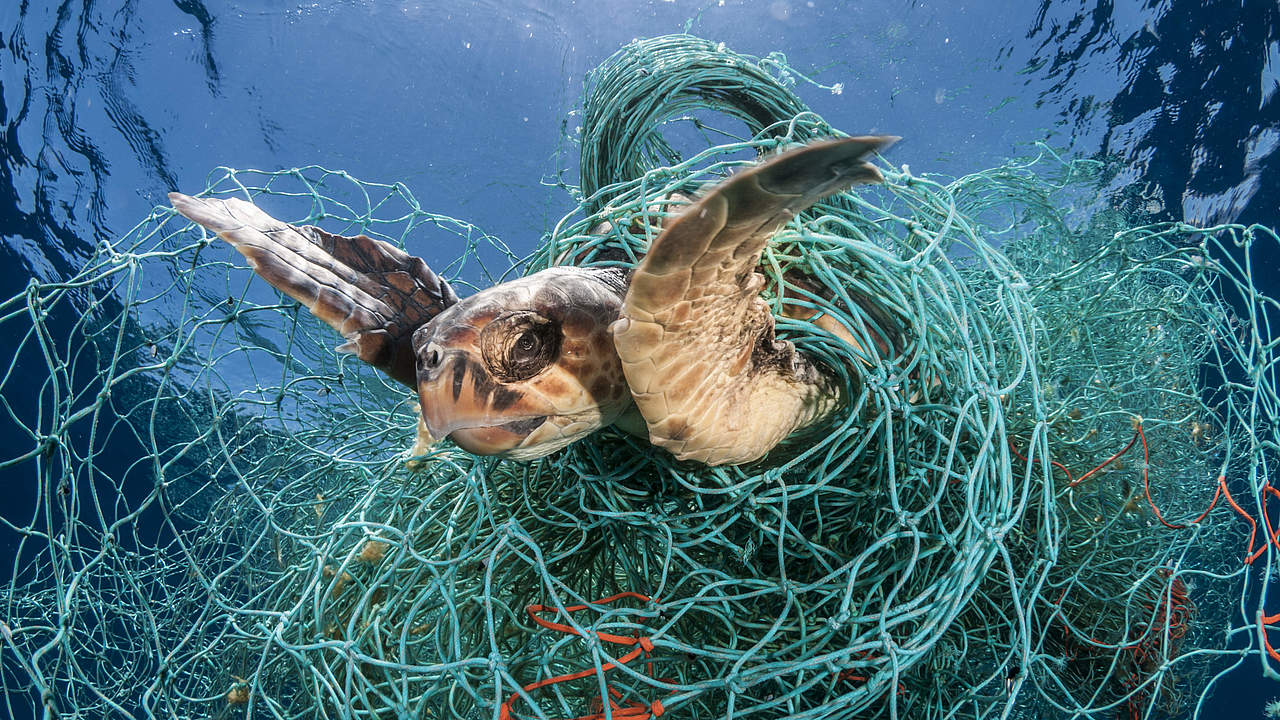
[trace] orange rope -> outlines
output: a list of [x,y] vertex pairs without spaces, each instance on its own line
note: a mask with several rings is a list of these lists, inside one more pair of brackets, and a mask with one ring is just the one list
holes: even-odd
[[[1116,460],[1133,447],[1135,440],[1140,440],[1143,448],[1143,460],[1142,475],[1144,494],[1157,519],[1168,529],[1182,529],[1201,522],[1216,505],[1219,499],[1224,497],[1231,508],[1248,522],[1251,528],[1249,544],[1244,564],[1252,564],[1267,548],[1268,542],[1280,552],[1280,527],[1273,528],[1266,507],[1268,496],[1280,497],[1280,490],[1267,483],[1262,489],[1263,520],[1267,539],[1255,552],[1254,547],[1259,524],[1235,501],[1227,487],[1225,475],[1218,475],[1214,494],[1208,506],[1201,514],[1187,524],[1173,524],[1166,520],[1151,496],[1149,475],[1150,453],[1142,422],[1139,418],[1134,424],[1135,434],[1126,446],[1103,463],[1076,479],[1072,479],[1069,469],[1054,460],[1052,465],[1061,469],[1069,480],[1068,487],[1074,487]],[[1165,609],[1164,621],[1171,631],[1171,637],[1180,638],[1185,632],[1185,604],[1187,600],[1185,590],[1175,587],[1172,598],[1175,602],[1172,608]],[[1270,642],[1267,631],[1272,625],[1280,621],[1280,613],[1272,615],[1259,615],[1259,633],[1267,653],[1275,662],[1280,662],[1280,653]],[[1026,463],[1027,459],[1018,452],[1011,438],[1010,446],[1014,454]],[[1071,628],[1063,617],[1064,626],[1071,632]],[[1170,616],[1169,609],[1174,611],[1175,618]],[[1059,597],[1059,608],[1063,598]]]
[[[1142,469],[1143,484],[1145,497],[1157,518],[1164,526],[1170,529],[1184,529],[1188,525],[1180,524],[1172,524],[1166,521],[1151,497],[1149,486],[1149,450],[1142,424],[1140,420],[1135,425],[1136,437],[1141,438],[1144,458]],[[1193,523],[1205,517],[1216,503],[1219,493],[1215,492],[1214,498],[1207,509]]]
[[[1118,459],[1125,454],[1133,447],[1134,443],[1138,436],[1136,433],[1126,446],[1099,465],[1086,473],[1076,480],[1069,482],[1068,487],[1073,487],[1077,485],[1100,471]],[[1145,440],[1144,442],[1144,451],[1145,449]]]
[[[1208,506],[1204,511],[1188,524],[1172,524],[1166,521],[1150,495],[1149,480],[1149,450],[1142,424],[1139,420],[1136,424],[1136,436],[1141,439],[1143,450],[1144,460],[1142,470],[1144,493],[1147,500],[1158,520],[1166,527],[1170,529],[1184,529],[1190,525],[1196,524],[1203,520],[1215,506],[1219,499],[1226,490],[1225,477],[1220,475],[1219,482],[1212,499]],[[1232,500],[1231,505],[1239,512],[1244,515],[1256,529],[1256,523]],[[1251,535],[1250,550],[1253,540]]]
[[[1069,481],[1069,487],[1073,487],[1078,481],[1074,480],[1068,468],[1060,462],[1051,460],[1051,465],[1061,470],[1067,477]],[[1028,458],[1019,453],[1012,437],[1009,437],[1009,443],[1010,449],[1014,455],[1024,462],[1028,462]],[[1040,463],[1039,458],[1033,462]]]
[[[1060,469],[1069,478],[1068,488],[1074,487],[1117,460],[1130,450],[1139,439],[1142,445],[1144,458],[1142,470],[1144,494],[1155,515],[1164,526],[1171,529],[1182,529],[1201,522],[1215,506],[1221,497],[1225,497],[1230,506],[1251,525],[1250,541],[1245,564],[1252,564],[1266,548],[1265,543],[1255,551],[1253,547],[1256,539],[1258,524],[1232,497],[1226,485],[1224,475],[1218,475],[1214,494],[1207,508],[1189,524],[1173,524],[1167,521],[1151,497],[1149,483],[1149,448],[1141,420],[1135,419],[1134,426],[1135,432],[1128,444],[1105,461],[1077,478],[1073,478],[1068,468],[1058,461],[1050,461],[1052,466]],[[1273,528],[1265,512],[1266,494],[1280,498],[1280,490],[1267,484],[1263,488],[1264,519],[1268,540],[1280,552],[1280,527]],[[1027,457],[1019,453],[1011,437],[1009,443],[1011,452],[1024,462],[1028,462]]]
[[[1220,488],[1224,494],[1229,504],[1234,510],[1248,521],[1251,527],[1250,541],[1248,550],[1245,552],[1250,553],[1245,560],[1245,564],[1252,564],[1262,553],[1266,547],[1265,542],[1255,553],[1253,550],[1257,529],[1257,524],[1251,516],[1236,502],[1227,489],[1225,483],[1225,476],[1220,475],[1218,479]],[[1263,500],[1264,518],[1265,520],[1265,495]]]
[[[1263,496],[1262,498],[1263,510],[1262,514],[1266,528],[1266,535],[1269,539],[1270,543],[1280,550],[1280,528],[1272,529],[1266,507],[1268,494],[1280,498],[1280,491],[1268,483],[1262,489]],[[1260,555],[1262,551],[1267,547],[1265,542],[1253,556]]]
[[[660,717],[665,711],[663,704],[657,700],[649,704],[636,700],[620,705],[617,701],[622,699],[621,692],[607,686],[611,716],[619,720],[647,720]],[[604,664],[600,670],[607,672],[631,661],[643,654],[647,657],[653,650],[652,639],[647,636],[628,637],[604,632],[594,632],[595,637],[603,641],[626,646],[639,645],[634,649],[613,662]],[[540,617],[539,613],[554,612],[556,608],[533,603],[525,608],[532,620],[541,627],[571,635],[584,636],[581,632],[569,625],[553,622]],[[542,680],[523,686],[523,692],[528,693],[543,687],[584,678],[596,673],[595,667]],[[625,597],[649,603],[649,596],[631,592],[623,592],[599,600],[593,603],[564,607],[565,612],[575,612],[587,609],[592,605],[608,604]],[[499,720],[512,720],[512,705],[520,698],[520,693],[513,693],[500,707]],[[573,720],[606,720],[602,701],[598,698],[592,703],[601,709]],[[652,664],[647,665],[647,671],[652,675]]]
[[1280,620],[1280,613],[1270,616],[1260,615],[1259,622],[1259,631],[1267,653],[1275,662],[1280,662],[1280,653],[1270,644],[1266,631],[1268,627]]
[[[1270,521],[1266,506],[1268,496],[1280,497],[1280,491],[1268,483],[1262,489],[1263,510],[1262,514],[1268,539],[1274,545],[1280,548],[1280,529],[1273,530]],[[1258,621],[1259,625],[1259,633],[1267,653],[1275,662],[1280,662],[1280,654],[1270,642],[1267,632],[1269,627],[1280,620],[1280,613],[1268,616],[1260,613]],[[1264,542],[1257,550],[1247,558],[1246,563],[1251,563],[1267,549],[1267,542]],[[1252,533],[1250,547],[1252,549],[1253,539]],[[1256,533],[1256,523],[1254,529]]]
[[[1078,478],[1074,478],[1068,468],[1062,462],[1050,460],[1050,464],[1064,473],[1069,481],[1067,487],[1072,488],[1099,472],[1129,451],[1133,446],[1139,435],[1135,434],[1128,444],[1105,461],[1087,472]],[[1012,438],[1009,439],[1010,448],[1014,455],[1024,462],[1028,462],[1027,457],[1019,453]],[[1033,462],[1042,462],[1038,459]]]

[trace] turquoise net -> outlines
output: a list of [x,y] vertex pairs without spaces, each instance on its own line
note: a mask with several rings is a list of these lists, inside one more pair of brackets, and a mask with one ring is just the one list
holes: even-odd
[[[1277,438],[1272,299],[1257,291],[1252,258],[1280,251],[1274,231],[1234,224],[1204,229],[1145,221],[1139,194],[1097,200],[1110,169],[1102,162],[1062,159],[1046,148],[1038,157],[950,180],[883,166],[886,183],[833,198],[805,213],[775,238],[760,265],[781,334],[843,376],[851,403],[831,421],[749,466],[716,469],[682,462],[611,429],[537,462],[521,463],[472,456],[444,442],[414,457],[415,398],[368,367],[334,352],[335,334],[255,278],[232,249],[162,207],[121,238],[104,241],[75,277],[39,284],[0,305],[0,333],[11,338],[0,425],[26,449],[0,466],[29,492],[30,507],[3,516],[18,553],[0,602],[5,702],[52,716],[222,718],[756,717],[1149,717],[1194,709],[1217,674],[1250,660],[1274,676],[1265,590],[1280,545],[1265,511]],[[785,58],[754,59],[686,35],[632,43],[591,74],[582,112],[580,205],[525,259],[474,225],[425,210],[404,186],[369,183],[315,166],[281,172],[217,169],[205,193],[250,198],[281,219],[408,244],[456,248],[458,260],[440,270],[461,292],[555,264],[631,264],[649,243],[670,192],[691,193],[762,154],[835,132],[798,100]],[[823,314],[853,327],[888,324],[905,329],[900,353],[853,348],[815,322]]]

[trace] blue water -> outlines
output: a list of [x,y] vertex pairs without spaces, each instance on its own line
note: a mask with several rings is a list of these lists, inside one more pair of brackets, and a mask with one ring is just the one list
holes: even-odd
[[[573,182],[575,159],[561,132],[572,131],[584,73],[632,38],[688,30],[753,55],[784,52],[792,65],[832,90],[801,84],[799,94],[833,125],[851,133],[893,133],[904,137],[890,158],[919,172],[965,174],[1029,152],[1041,141],[1074,155],[1110,154],[1126,164],[1113,186],[1137,183],[1160,216],[1200,224],[1234,220],[1280,226],[1280,8],[1274,0],[1062,2],[1010,0],[984,2],[660,0],[419,2],[363,1],[287,3],[180,0],[5,0],[0,15],[0,298],[19,292],[31,277],[49,281],[69,274],[99,240],[126,233],[172,190],[199,191],[216,165],[273,169],[315,164],[347,170],[360,179],[405,183],[427,209],[470,220],[524,252],[573,205],[552,183],[559,171]],[[1263,701],[1280,692],[1251,661],[1224,681],[1200,714],[1206,718],[1259,717]],[[29,490],[0,477],[11,508],[30,508]],[[457,255],[456,248],[409,245],[432,264]],[[1280,276],[1280,257],[1269,268]]]

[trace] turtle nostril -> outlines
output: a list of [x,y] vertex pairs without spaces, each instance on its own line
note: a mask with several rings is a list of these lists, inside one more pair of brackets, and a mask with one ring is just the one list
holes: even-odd
[[438,346],[432,343],[426,350],[424,357],[424,363],[427,368],[434,369],[440,365],[442,354]]

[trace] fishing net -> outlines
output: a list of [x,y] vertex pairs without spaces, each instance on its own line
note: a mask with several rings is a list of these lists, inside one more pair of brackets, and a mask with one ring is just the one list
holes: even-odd
[[[806,212],[777,236],[760,265],[782,334],[842,377],[850,403],[831,420],[749,466],[712,468],[684,462],[610,429],[529,464],[472,456],[445,442],[413,456],[415,398],[373,370],[332,350],[337,336],[253,275],[231,248],[161,207],[123,237],[103,241],[74,278],[38,283],[0,305],[0,333],[7,339],[0,425],[18,451],[0,460],[16,501],[2,515],[15,560],[0,598],[1,670],[9,712],[81,717],[275,718],[1024,717],[1151,717],[1194,709],[1215,675],[1250,659],[1274,675],[1266,590],[1280,543],[1266,513],[1276,442],[1274,300],[1256,290],[1254,257],[1280,251],[1275,233],[1260,227],[1148,223],[1141,192],[1099,192],[1114,180],[1104,162],[1062,159],[1046,148],[1036,158],[949,180],[882,165],[886,183],[833,198]],[[589,75],[580,131],[565,141],[582,152],[578,206],[524,259],[474,225],[425,210],[404,186],[372,183],[314,166],[281,172],[217,169],[204,192],[251,199],[279,218],[416,247],[454,247],[458,260],[438,269],[461,291],[561,263],[632,265],[678,200],[762,155],[835,132],[802,104],[791,87],[803,79],[780,55],[758,60],[686,35],[633,42]],[[902,336],[893,352],[869,335],[855,348],[822,328],[821,317]]]

